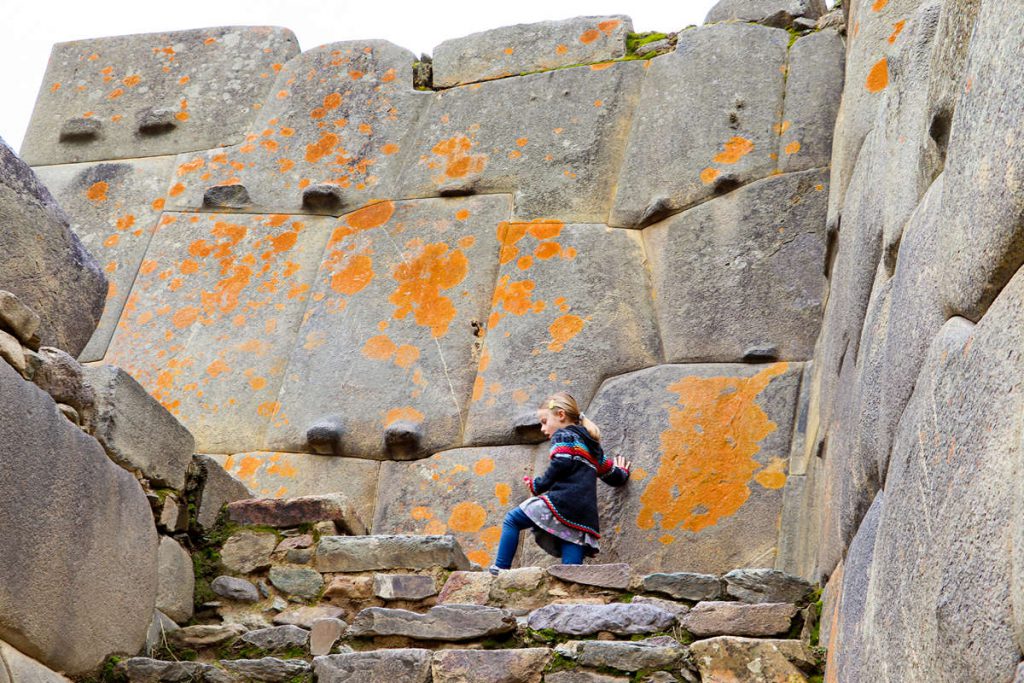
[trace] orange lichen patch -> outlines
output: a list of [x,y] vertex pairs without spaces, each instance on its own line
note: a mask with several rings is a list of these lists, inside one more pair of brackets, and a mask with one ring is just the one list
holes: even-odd
[[206,373],[215,378],[226,372],[230,372],[231,368],[221,359],[216,359],[206,367]]
[[785,153],[789,155],[795,154],[799,152],[801,148],[801,143],[798,141],[793,141],[788,144],[784,149]]
[[140,266],[140,271],[143,275],[147,275],[153,272],[156,268],[158,264],[155,260],[144,259]]
[[117,88],[108,95],[108,99],[116,99],[124,94],[124,88]]
[[55,92],[61,88],[61,84],[60,82],[56,82],[50,87],[50,92]]
[[185,187],[181,182],[177,183],[170,189],[168,194],[173,197],[181,195],[185,191]]
[[454,531],[468,533],[474,533],[482,529],[486,521],[486,512],[483,507],[477,503],[469,501],[465,501],[459,503],[454,506],[448,520],[448,527]]
[[875,0],[871,7],[871,11],[878,12],[882,10],[887,4],[889,0]]
[[791,126],[791,122],[787,120],[782,122],[781,124],[773,124],[773,130],[777,135],[781,135],[788,131]]
[[195,306],[187,306],[178,310],[171,318],[172,323],[176,328],[181,329],[187,328],[197,320],[199,311]]
[[399,150],[399,145],[391,143],[385,143],[381,148],[381,152],[385,155],[391,155],[397,153]]
[[181,177],[205,167],[205,160],[197,157],[191,161],[180,164],[176,171],[177,176]]
[[474,562],[482,566],[487,566],[491,560],[491,556],[487,551],[478,549],[466,553],[466,557],[472,562]]
[[372,229],[381,226],[388,222],[394,213],[395,209],[395,205],[393,201],[385,201],[369,205],[351,214],[346,217],[346,222],[350,227],[360,231]]
[[362,71],[354,70],[349,72],[349,77],[353,80],[359,80],[365,75]]
[[613,66],[614,62],[606,62],[594,64],[590,66],[591,70],[595,71],[599,71],[607,69]]
[[612,31],[620,25],[621,25],[621,20],[606,20],[598,24],[598,29],[607,35],[610,35]]
[[440,242],[425,245],[415,257],[404,261],[395,267],[393,276],[399,285],[388,300],[397,307],[393,316],[397,319],[404,319],[411,311],[418,326],[429,327],[434,338],[445,336],[457,311],[450,298],[441,294],[442,290],[450,289],[463,282],[468,272],[468,260],[461,250],[450,250],[447,244]]
[[260,404],[257,408],[257,414],[263,417],[272,417],[278,413],[280,409],[280,403],[275,401],[268,401]]
[[338,136],[333,133],[328,132],[322,134],[321,138],[315,143],[307,144],[305,158],[308,163],[317,163],[322,159],[330,155],[334,152],[339,140]]
[[479,375],[475,378],[471,398],[472,401],[479,401],[483,396],[486,384],[483,375]]
[[749,499],[751,478],[762,465],[752,457],[759,452],[761,441],[778,428],[755,401],[775,377],[782,375],[789,368],[787,363],[771,364],[753,377],[685,377],[667,388],[679,396],[677,406],[668,407],[669,428],[660,435],[662,452],[658,470],[640,495],[642,506],[636,522],[640,529],[653,529],[657,521],[662,529],[671,530],[681,526],[684,530],[698,532],[735,513]]
[[277,160],[279,173],[285,173],[291,170],[295,165],[294,161],[286,158],[282,158]]
[[130,88],[136,86],[141,80],[141,76],[137,75],[130,75],[124,78],[122,82],[125,86]]
[[661,544],[668,545],[675,541],[675,537],[668,534],[663,534],[665,535],[660,536],[658,540]]
[[723,145],[723,151],[716,155],[713,159],[714,163],[727,164],[735,164],[748,154],[754,150],[754,144],[751,140],[738,136],[734,136]]
[[521,270],[528,270],[532,266],[533,262],[533,258],[529,256],[523,256],[518,259],[517,263],[517,267]]
[[700,174],[701,181],[706,185],[714,182],[721,173],[716,169],[711,167],[707,167]]
[[562,252],[562,247],[557,242],[545,241],[538,244],[534,252],[534,255],[541,260],[547,260],[561,254]]
[[558,44],[555,49],[556,54],[562,55],[568,53],[568,47],[563,44]]
[[512,55],[514,52],[514,48],[512,47],[507,47],[502,51],[507,55]]
[[330,285],[333,290],[338,293],[351,296],[361,291],[372,281],[374,274],[372,263],[372,259],[369,255],[361,254],[349,258],[344,267],[331,275]]
[[867,77],[865,85],[868,92],[875,93],[882,91],[888,86],[889,81],[889,77],[887,59],[883,57],[872,67]]
[[391,339],[386,335],[377,335],[367,340],[362,350],[362,354],[366,357],[374,360],[385,361],[390,360],[396,352],[397,347]]
[[482,458],[473,465],[473,472],[479,476],[484,476],[495,470],[495,461],[491,458]]
[[486,165],[487,159],[486,155],[469,154],[474,144],[469,138],[463,135],[457,135],[441,141],[434,145],[431,152],[444,159],[444,168],[443,173],[435,178],[435,182],[439,183],[450,178],[461,178],[468,175],[482,172]]
[[455,213],[455,218],[460,221],[464,221],[470,217],[470,211],[466,209],[461,209]]
[[187,76],[182,76],[178,81],[179,86],[180,85],[185,85],[190,82],[190,77],[186,75]]
[[414,520],[423,521],[433,518],[433,512],[429,507],[423,506],[415,506],[410,511],[410,515]]
[[151,205],[152,209],[156,211],[162,211],[164,208],[166,200],[162,197],[153,201]]
[[781,489],[785,484],[787,478],[785,472],[787,464],[786,459],[777,457],[772,459],[768,465],[755,476],[755,479],[762,487],[770,489]]
[[398,347],[395,352],[395,357],[394,361],[397,366],[406,369],[410,368],[420,358],[420,350],[414,346],[405,344]]
[[[543,301],[534,301],[531,297],[536,285],[534,281],[527,280],[512,282],[509,275],[503,275],[496,286],[492,301],[492,312],[488,320],[488,328],[493,329],[504,315],[497,310],[499,306],[508,313],[518,316],[523,315],[528,312],[541,312],[545,306]],[[483,370],[484,361],[482,357],[481,364]]]
[[411,407],[398,407],[387,412],[384,418],[384,425],[389,426],[399,421],[408,421],[416,423],[421,423],[424,418],[423,413]]
[[594,103],[593,103],[595,107],[599,107],[603,106],[603,101],[599,99],[597,100],[595,100]]
[[896,40],[905,27],[906,23],[905,19],[895,23],[893,31],[887,40],[891,44],[895,43]]
[[503,506],[507,505],[511,494],[511,489],[509,485],[505,483],[499,483],[495,485],[494,492],[495,495],[498,499],[500,504]]
[[562,221],[536,220],[526,224],[528,234],[539,240],[550,240],[560,235],[564,225]]
[[512,392],[511,396],[514,402],[515,402],[519,405],[522,405],[529,401],[529,394],[525,390],[521,389],[517,389]]
[[501,528],[495,525],[485,528],[479,532],[478,537],[488,548],[493,549],[495,548],[500,539],[501,532]]
[[116,226],[118,230],[127,230],[131,228],[135,223],[135,219],[134,215],[130,214],[125,215],[120,217],[116,220]]
[[597,29],[589,29],[581,34],[578,39],[581,43],[585,44],[589,44],[593,42],[599,38],[601,34]]
[[249,379],[249,383],[252,389],[257,391],[263,389],[266,385],[267,382],[265,378],[260,376],[254,376]]
[[107,201],[107,193],[109,189],[109,184],[103,181],[99,181],[94,183],[86,190],[86,198],[93,202]]
[[115,246],[119,241],[121,235],[114,233],[107,238],[103,243],[104,246],[109,248]]
[[558,352],[562,350],[567,342],[577,336],[584,326],[584,320],[578,316],[571,314],[566,314],[554,320],[549,327],[549,332],[551,336],[552,340],[548,345],[548,350],[554,352]]

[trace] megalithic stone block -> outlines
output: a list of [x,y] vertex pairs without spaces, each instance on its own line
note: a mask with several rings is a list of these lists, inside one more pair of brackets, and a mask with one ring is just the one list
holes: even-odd
[[216,147],[237,143],[269,95],[275,73],[298,52],[298,43],[290,30],[273,27],[219,27],[172,32],[129,35],[58,43],[53,48],[22,150],[25,159],[34,166],[106,159],[124,159],[173,154],[183,151]]

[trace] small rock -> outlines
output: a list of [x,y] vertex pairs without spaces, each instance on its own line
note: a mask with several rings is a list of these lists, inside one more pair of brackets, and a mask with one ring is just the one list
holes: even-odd
[[144,651],[147,655],[151,655],[165,646],[168,633],[181,629],[175,622],[158,610],[154,610],[153,618],[147,632],[146,640]]
[[515,618],[509,611],[496,608],[473,605],[442,605],[433,607],[424,615],[405,610],[373,607],[362,610],[353,620],[348,632],[351,637],[384,636],[392,635],[427,640],[452,641],[472,640],[510,632],[515,629]]
[[76,409],[68,404],[59,403],[56,404],[58,409],[63,416],[75,425],[81,425],[81,419],[80,415]]
[[657,671],[642,677],[644,678],[639,679],[640,683],[676,683],[677,679],[671,674],[665,671]]
[[299,526],[303,524],[330,521],[343,533],[351,535],[364,535],[367,529],[358,516],[353,505],[345,495],[339,492],[325,495],[307,496],[284,499],[250,499],[233,502],[228,505],[228,516],[234,523],[245,525],[261,525],[279,528]]
[[271,565],[271,556],[278,542],[275,534],[250,531],[241,531],[228,538],[221,550],[221,561],[225,568],[234,573],[247,574],[265,569]]
[[310,634],[309,641],[310,655],[315,656],[328,655],[334,645],[341,637],[347,626],[343,620],[328,618],[317,620],[313,625]]
[[228,503],[250,497],[244,484],[225,471],[223,467],[214,459],[208,455],[196,454],[193,457],[193,464],[198,471],[203,482],[200,494],[196,518],[196,522],[201,529],[208,530],[214,526],[222,508]]
[[312,559],[313,553],[312,549],[306,548],[302,549],[292,549],[287,551],[285,555],[285,561],[291,564],[309,564]]
[[843,9],[836,9],[820,17],[816,24],[816,29],[820,31],[825,29],[834,28],[839,29],[842,33],[845,29],[845,19]]
[[[281,612],[287,609],[288,603],[284,599],[279,597],[275,597],[271,605],[270,609],[277,612]],[[261,588],[263,584],[261,581]]]
[[586,585],[623,590],[629,587],[632,575],[630,565],[622,563],[615,564],[575,565],[552,565],[546,570],[550,575],[565,581]]
[[158,589],[155,607],[176,622],[181,623],[189,620],[193,615],[194,571],[192,559],[188,552],[170,537],[163,536],[160,540],[158,551]]
[[0,290],[0,324],[23,344],[27,344],[40,327],[40,316],[22,303],[17,296],[7,290]]
[[685,648],[671,637],[661,636],[638,641],[584,641],[578,644],[576,657],[581,665],[592,667],[609,667],[623,671],[639,671],[645,669],[669,668],[677,665],[685,655]]
[[269,578],[271,584],[279,590],[288,595],[304,598],[313,598],[317,596],[323,586],[323,576],[318,572],[308,568],[275,566],[270,569]]
[[327,605],[319,605],[315,606],[305,606],[284,611],[274,617],[273,622],[280,625],[295,625],[310,629],[317,620],[328,618],[343,620],[346,613],[344,609]]
[[552,656],[548,648],[527,648],[523,649],[480,650],[442,650],[435,653],[432,665],[433,683],[541,683],[543,670]]
[[384,600],[421,600],[437,594],[434,578],[428,575],[402,574],[375,574],[373,578],[373,590],[375,595]]
[[310,639],[310,632],[297,626],[291,625],[273,627],[257,629],[244,634],[240,637],[241,641],[255,646],[263,650],[270,652],[296,647],[305,648]]
[[297,676],[310,670],[310,664],[304,660],[294,659],[280,659],[272,657],[257,659],[220,660],[219,664],[229,672],[241,676],[247,680],[271,683],[287,683]]
[[27,375],[27,366],[25,353],[20,342],[13,336],[0,329],[0,357],[15,369],[18,373],[24,377]]
[[807,675],[815,670],[816,663],[812,654],[804,644],[796,640],[765,640],[731,637],[718,637],[691,643],[690,649],[704,681],[733,681],[737,683],[807,681]]
[[162,529],[170,533],[174,533],[184,531],[187,527],[188,519],[187,508],[179,502],[178,498],[172,494],[167,494],[161,503],[158,524]]
[[676,617],[671,613],[651,605],[624,603],[614,603],[605,605],[576,604],[572,605],[549,605],[536,610],[529,615],[528,626],[535,631],[551,629],[560,634],[573,635],[591,635],[604,630],[618,635],[629,635],[653,633],[666,630],[676,623]]
[[437,600],[438,604],[469,604],[484,605],[488,604],[491,587],[495,577],[487,572],[454,571],[449,576],[441,590]]
[[645,576],[643,580],[643,587],[645,591],[658,592],[672,596],[673,598],[697,601],[704,600],[714,600],[722,596],[722,582],[720,578],[713,575],[684,572],[674,573],[656,573]]
[[233,639],[246,632],[245,628],[237,624],[228,624],[226,625],[197,625],[185,627],[168,634],[168,641],[175,645],[187,647],[200,647],[215,646]]
[[296,536],[286,538],[278,544],[274,551],[276,553],[285,553],[290,550],[297,549],[304,549],[311,548],[314,544],[314,537],[310,534],[303,534]]
[[204,681],[211,680],[204,677],[205,670],[214,668],[204,663],[189,661],[168,661],[153,659],[146,657],[133,657],[117,663],[117,668],[127,679],[128,683],[157,683],[187,681]]
[[337,535],[339,531],[333,521],[324,521],[314,524],[313,531],[320,537]]
[[325,596],[331,598],[364,599],[370,598],[373,594],[373,578],[369,576],[334,575],[330,580],[325,591]]
[[757,569],[739,569],[729,572],[723,577],[726,584],[726,590],[729,595],[748,603],[776,603],[787,602],[798,604],[805,602],[813,590],[812,586],[805,580],[774,569],[761,568]]
[[432,651],[425,649],[400,648],[366,651],[315,657],[313,664],[314,672],[318,683],[342,683],[350,681],[358,681],[368,683],[430,683]]
[[770,603],[750,604],[731,602],[712,601],[698,603],[688,614],[681,619],[681,624],[687,631],[700,638],[722,635],[760,637],[772,636],[787,633],[797,609],[794,605],[786,603]]
[[635,596],[632,601],[632,604],[649,604],[674,614],[678,620],[687,614],[690,610],[689,606],[678,602],[654,597],[644,596]]
[[638,54],[647,55],[653,53],[656,55],[666,54],[673,51],[675,46],[670,39],[666,38],[641,45],[638,49]]
[[239,578],[221,575],[217,577],[211,582],[210,587],[217,595],[227,599],[244,602],[256,602],[260,600],[260,596],[256,587],[249,581]]

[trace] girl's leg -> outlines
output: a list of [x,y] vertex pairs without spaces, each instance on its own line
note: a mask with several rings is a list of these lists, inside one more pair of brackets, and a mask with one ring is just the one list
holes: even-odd
[[510,569],[518,545],[520,533],[523,529],[530,528],[533,524],[529,517],[517,507],[509,511],[505,517],[494,566],[500,569]]
[[584,546],[582,545],[565,541],[561,541],[561,560],[563,565],[574,564],[583,564],[584,556]]

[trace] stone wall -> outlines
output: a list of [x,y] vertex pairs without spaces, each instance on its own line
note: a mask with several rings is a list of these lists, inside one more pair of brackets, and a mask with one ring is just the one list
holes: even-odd
[[632,25],[626,16],[607,16],[507,27],[439,45],[431,71],[408,51],[384,41],[340,42],[301,52],[286,29],[233,27],[88,40],[55,46],[22,153],[73,217],[74,226],[111,281],[103,316],[80,360],[122,366],[194,433],[198,451],[212,456],[259,496],[281,497],[338,491],[346,493],[376,532],[454,533],[482,565],[491,561],[503,512],[526,496],[520,478],[545,466],[534,409],[549,392],[568,389],[604,427],[608,450],[636,461],[631,485],[603,495],[606,557],[634,562],[640,571],[666,569],[723,572],[737,566],[792,566],[794,559],[778,554],[779,527],[793,493],[790,452],[802,429],[802,388],[823,312],[830,141],[843,78],[843,39],[836,30],[788,30],[732,21],[684,30],[649,47],[626,48]]

